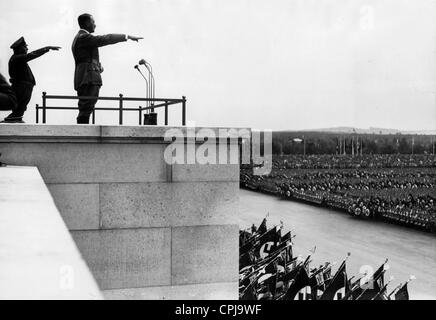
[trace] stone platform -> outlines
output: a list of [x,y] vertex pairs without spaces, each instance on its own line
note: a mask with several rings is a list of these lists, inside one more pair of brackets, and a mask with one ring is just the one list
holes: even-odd
[[[101,290],[159,288],[156,295],[148,294],[149,298],[163,295],[175,297],[171,292],[178,292],[176,286],[223,284],[229,299],[237,298],[238,266],[238,226],[234,218],[238,214],[239,164],[167,164],[164,160],[164,152],[170,143],[163,138],[169,127],[134,127],[79,125],[69,126],[2,124],[0,128],[0,161],[13,166],[34,166],[38,168],[69,230],[95,278]],[[217,158],[222,157],[224,152],[230,156],[238,158],[238,139],[228,139],[225,148],[217,151]],[[200,286],[191,293],[199,299],[205,296]],[[196,138],[195,149],[200,148],[205,139]],[[175,128],[186,134],[188,128]],[[218,134],[219,128],[207,128]],[[181,141],[186,146],[187,140]]]

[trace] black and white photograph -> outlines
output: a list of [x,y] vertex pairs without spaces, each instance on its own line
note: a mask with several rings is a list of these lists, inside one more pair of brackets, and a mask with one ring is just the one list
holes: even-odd
[[279,303],[282,311],[306,300],[369,300],[369,306],[381,300],[436,300],[436,0],[125,0],[16,0],[0,2],[0,221],[0,300],[135,300],[171,303],[164,310],[174,319],[237,317],[266,315],[265,303]]

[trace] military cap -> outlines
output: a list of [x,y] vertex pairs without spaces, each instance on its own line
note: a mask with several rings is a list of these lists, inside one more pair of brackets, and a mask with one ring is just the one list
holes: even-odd
[[10,47],[11,49],[15,49],[24,45],[26,45],[26,43],[24,37],[21,37],[13,43]]

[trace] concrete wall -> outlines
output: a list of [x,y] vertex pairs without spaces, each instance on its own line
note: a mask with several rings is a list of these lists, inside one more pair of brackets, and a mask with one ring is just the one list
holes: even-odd
[[[164,160],[164,151],[168,144],[163,138],[167,128],[163,127],[51,126],[45,125],[0,125],[0,145],[1,161],[8,164],[38,167],[69,229],[102,290],[215,283],[228,283],[230,300],[237,297],[238,266],[238,226],[233,221],[238,209],[239,169],[238,164],[180,164],[168,165]],[[231,139],[225,150],[230,153],[237,141]],[[179,128],[185,133],[187,128]]]
[[102,299],[101,294],[94,279],[82,258],[59,213],[41,176],[36,167],[0,167],[0,300],[5,299]]

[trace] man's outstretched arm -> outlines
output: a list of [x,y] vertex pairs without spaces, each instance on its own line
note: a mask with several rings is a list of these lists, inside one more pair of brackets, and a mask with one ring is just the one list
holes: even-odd
[[19,60],[23,60],[27,62],[35,59],[43,55],[51,50],[58,50],[62,47],[52,46],[47,46],[31,52],[26,54],[18,54],[14,55],[14,59]]
[[98,36],[95,36],[91,34],[84,34],[80,36],[80,41],[78,44],[79,46],[90,47],[101,47],[114,44],[125,41],[130,40],[138,42],[140,40],[144,38],[138,37],[122,34],[110,34]]

